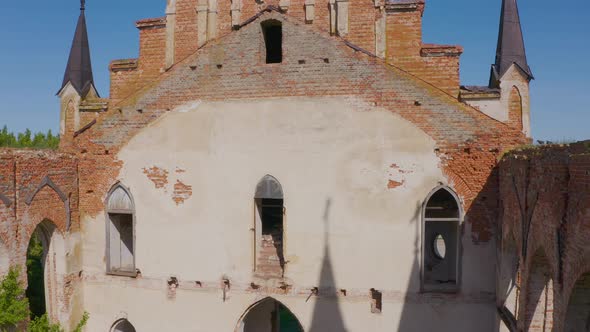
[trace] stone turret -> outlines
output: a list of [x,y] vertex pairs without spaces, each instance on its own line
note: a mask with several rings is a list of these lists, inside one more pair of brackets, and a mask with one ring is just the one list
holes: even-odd
[[[83,105],[86,101],[91,101],[90,104],[94,105],[99,96],[94,83],[85,13],[85,0],[81,0],[80,14],[78,20],[61,88],[57,94],[61,98],[60,128],[61,146],[68,145],[71,143],[76,132],[90,121],[87,117],[96,117],[93,113],[95,107],[89,107]],[[100,106],[97,110],[104,110],[104,106]],[[80,112],[90,111],[85,115]]]
[[503,0],[502,5],[497,48],[495,62],[492,67],[488,86],[464,86],[461,90],[461,99],[492,117],[522,131],[527,137],[531,137],[530,114],[530,103],[529,84],[533,77],[531,69],[528,65],[519,14],[517,0]]

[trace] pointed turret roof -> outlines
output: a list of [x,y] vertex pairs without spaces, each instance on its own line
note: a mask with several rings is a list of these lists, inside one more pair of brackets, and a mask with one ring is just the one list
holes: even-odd
[[530,67],[528,66],[519,14],[517,0],[503,0],[502,7],[496,57],[494,68],[498,78],[502,76],[514,62],[531,80],[533,77]]
[[85,0],[81,0],[80,14],[73,40],[68,62],[65,72],[63,82],[60,91],[70,82],[74,88],[82,96],[86,94],[90,88],[94,86],[89,44],[87,30],[85,15]]

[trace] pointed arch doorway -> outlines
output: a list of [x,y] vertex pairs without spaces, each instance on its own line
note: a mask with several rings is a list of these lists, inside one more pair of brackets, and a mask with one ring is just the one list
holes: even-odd
[[51,322],[64,322],[66,317],[62,317],[60,309],[64,307],[64,278],[66,266],[65,241],[63,236],[52,221],[46,219],[37,225],[34,231],[31,235],[27,251],[27,258],[26,262],[27,272],[27,284],[26,295],[28,299],[31,312],[31,318],[35,318],[47,314]]
[[283,304],[273,298],[268,297],[256,303],[246,310],[238,324],[235,332],[304,332],[302,326],[296,316]]

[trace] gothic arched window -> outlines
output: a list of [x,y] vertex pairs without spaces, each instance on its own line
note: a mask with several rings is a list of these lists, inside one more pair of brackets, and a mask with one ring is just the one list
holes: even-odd
[[112,189],[108,197],[106,209],[107,215],[107,244],[106,248],[107,264],[107,272],[112,274],[132,276],[136,276],[135,261],[135,233],[134,228],[135,212],[133,200],[127,188],[119,184]]
[[458,285],[459,267],[459,241],[461,217],[461,210],[458,198],[454,192],[447,188],[441,186],[433,191],[428,197],[424,206],[423,213],[423,231],[422,282],[424,290],[456,290]]

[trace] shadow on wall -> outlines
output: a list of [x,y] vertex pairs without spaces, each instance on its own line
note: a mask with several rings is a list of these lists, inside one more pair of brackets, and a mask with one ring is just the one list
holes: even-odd
[[[427,286],[423,285],[421,255],[427,250],[437,250],[437,245],[434,241],[428,249],[424,249],[422,242],[423,225],[422,202],[418,202],[412,222],[415,222],[415,235],[412,270],[408,284],[405,289],[405,295],[401,300],[401,307],[397,331],[405,332],[416,331],[427,331],[435,329],[442,331],[472,331],[479,330],[483,324],[490,325],[489,331],[493,331],[497,322],[497,312],[493,296],[473,300],[461,298],[471,295],[463,293],[462,287],[464,257],[462,244],[466,241],[480,242],[487,242],[494,241],[495,227],[494,221],[498,219],[497,178],[498,171],[494,170],[490,175],[482,188],[464,213],[458,228],[458,249],[455,254],[456,259],[454,280],[441,280],[440,285],[436,285],[437,279],[429,281]],[[450,248],[446,248],[446,255],[452,255]],[[452,259],[444,254],[439,259]],[[477,317],[469,316],[475,312],[479,312]],[[491,284],[488,289],[494,289],[495,285]],[[467,234],[468,229],[477,230]],[[464,207],[470,202],[462,202]],[[473,305],[476,309],[468,308]],[[480,320],[485,316],[485,321]]]
[[312,321],[308,332],[342,332],[347,331],[340,308],[339,303],[330,253],[329,244],[329,216],[331,204],[331,199],[327,199],[323,218],[324,222],[324,254],[321,271],[319,278],[318,295],[315,304]]

